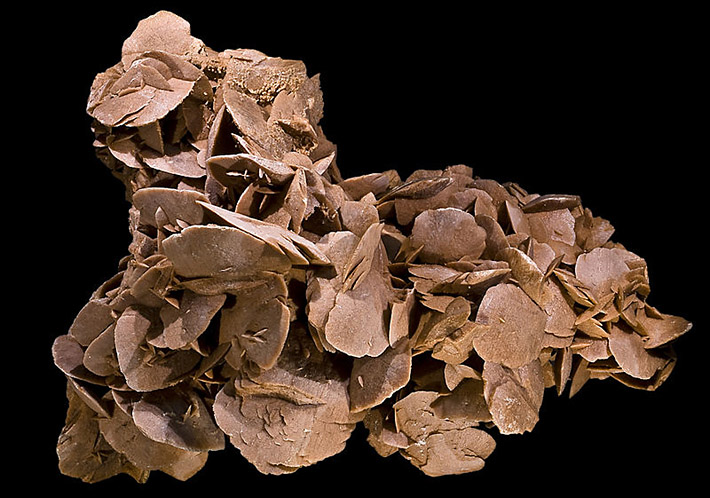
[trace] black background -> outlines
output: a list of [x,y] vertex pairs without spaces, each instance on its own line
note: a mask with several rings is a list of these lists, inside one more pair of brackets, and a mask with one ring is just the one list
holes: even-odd
[[[305,3],[291,8],[197,3],[189,7],[141,4],[88,5],[80,13],[63,6],[41,10],[5,52],[17,89],[5,95],[26,122],[4,144],[21,154],[10,167],[22,202],[6,213],[27,235],[14,237],[6,264],[23,269],[18,302],[27,307],[22,327],[12,327],[20,344],[15,349],[22,362],[9,382],[22,401],[13,419],[32,423],[12,452],[28,487],[47,484],[79,496],[100,496],[113,491],[128,493],[168,492],[243,493],[254,485],[264,494],[307,492],[315,496],[353,491],[371,494],[532,492],[600,494],[685,489],[701,481],[706,455],[705,303],[707,213],[704,175],[708,154],[698,154],[701,141],[700,54],[696,13],[640,10],[618,11],[519,10],[510,6],[493,13],[437,5],[384,12],[384,7],[333,3],[324,10]],[[192,34],[214,49],[253,48],[272,56],[304,60],[310,75],[320,73],[325,102],[324,132],[338,147],[337,162],[345,177],[395,168],[404,176],[415,169],[468,164],[479,177],[516,182],[530,192],[578,194],[594,214],[609,219],[616,229],[613,239],[647,260],[652,291],[648,301],[662,311],[691,319],[696,327],[675,344],[679,360],[669,380],[656,392],[636,391],[610,380],[589,382],[572,400],[548,390],[535,431],[524,435],[497,437],[498,446],[480,473],[429,479],[398,455],[382,459],[365,443],[366,431],[357,429],[343,453],[289,476],[262,476],[233,447],[211,455],[204,469],[184,484],[155,471],[144,486],[123,475],[91,486],[59,474],[54,447],[65,416],[64,377],[51,363],[51,341],[65,332],[94,289],[113,274],[129,243],[123,187],[94,156],[86,99],[95,74],[119,62],[122,43],[141,19],[166,7],[192,23]]]

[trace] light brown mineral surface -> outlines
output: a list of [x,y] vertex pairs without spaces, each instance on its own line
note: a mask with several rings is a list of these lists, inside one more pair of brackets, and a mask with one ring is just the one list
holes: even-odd
[[244,49],[215,52],[191,34],[188,22],[165,10],[141,21],[123,45],[120,62],[95,77],[88,100],[98,157],[126,187],[132,242],[116,273],[95,291],[65,335],[56,338],[52,351],[55,364],[67,378],[68,414],[57,447],[61,473],[93,483],[123,472],[141,483],[155,470],[183,481],[207,464],[209,453],[232,445],[263,474],[291,473],[341,452],[359,422],[369,430],[368,442],[384,458],[397,453],[431,477],[481,470],[499,438],[534,430],[546,387],[572,396],[588,381],[609,378],[636,389],[654,390],[667,378],[677,361],[671,344],[692,327],[686,319],[663,313],[646,303],[651,289],[645,260],[611,239],[614,229],[608,221],[594,216],[577,195],[527,193],[520,185],[479,178],[466,165],[453,165],[441,171],[418,170],[404,179],[394,170],[343,179],[337,165],[336,148],[322,130],[323,102],[318,75],[309,75],[303,63]]

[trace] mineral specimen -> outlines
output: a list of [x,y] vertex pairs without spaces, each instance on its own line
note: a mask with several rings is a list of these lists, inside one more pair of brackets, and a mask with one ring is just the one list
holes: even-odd
[[95,77],[88,100],[98,157],[126,187],[132,241],[116,275],[97,288],[66,334],[56,338],[53,348],[54,363],[67,377],[68,413],[57,447],[61,473],[92,483],[123,473],[142,483],[156,470],[185,481],[206,465],[209,453],[233,444],[261,473],[289,474],[340,452],[359,422],[367,428],[369,444],[383,457],[398,453],[430,477],[481,470],[500,437],[534,430],[546,387],[573,396],[590,379],[614,379],[636,389],[654,390],[668,377],[676,362],[671,343],[692,327],[688,320],[660,312],[646,302],[650,289],[645,260],[610,239],[614,230],[609,221],[594,216],[577,195],[527,193],[520,185],[479,178],[464,164],[440,170],[418,170],[404,179],[394,170],[343,179],[336,162],[336,148],[322,130],[323,104],[318,75],[309,76],[303,63],[244,49],[216,52],[191,35],[187,21],[162,10],[141,22],[123,45],[121,61]]

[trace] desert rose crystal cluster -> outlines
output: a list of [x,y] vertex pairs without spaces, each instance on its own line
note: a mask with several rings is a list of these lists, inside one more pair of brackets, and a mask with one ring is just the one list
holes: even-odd
[[309,76],[302,61],[278,59],[250,49],[214,51],[192,35],[188,22],[165,10],[141,21],[122,47],[121,61],[95,77],[88,100],[98,158],[125,184],[132,241],[115,274],[95,291],[67,332],[53,342],[53,360],[67,378],[68,415],[57,445],[60,472],[93,483],[124,472],[142,483],[156,470],[185,481],[206,465],[209,453],[232,445],[263,474],[291,473],[341,452],[358,423],[367,427],[369,444],[384,458],[398,453],[430,477],[480,470],[502,436],[534,430],[546,388],[573,395],[591,379],[612,379],[638,389],[653,390],[667,378],[676,362],[671,343],[692,327],[688,320],[659,311],[647,303],[650,289],[645,260],[611,240],[614,230],[609,221],[594,216],[576,195],[529,193],[520,185],[479,178],[467,165],[452,165],[443,170],[417,170],[404,179],[394,170],[343,179],[336,163],[336,149],[321,129],[323,102],[318,75]]

